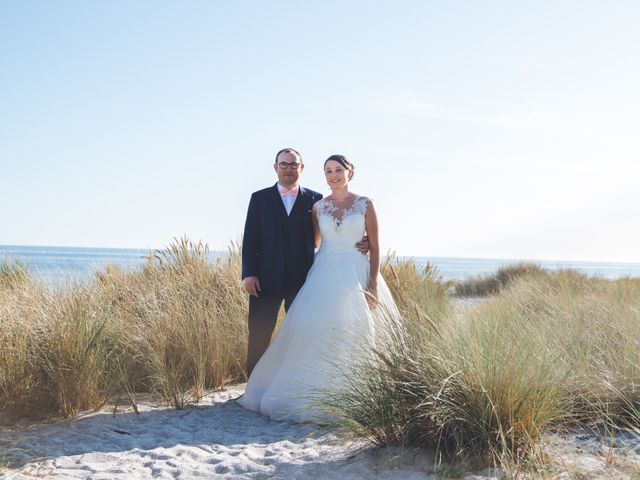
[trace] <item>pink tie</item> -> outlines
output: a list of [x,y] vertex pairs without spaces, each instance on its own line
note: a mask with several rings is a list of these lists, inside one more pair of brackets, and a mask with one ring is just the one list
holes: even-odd
[[298,187],[295,187],[289,190],[289,189],[282,188],[280,191],[281,196],[284,197],[289,196],[293,197],[297,197],[298,191]]

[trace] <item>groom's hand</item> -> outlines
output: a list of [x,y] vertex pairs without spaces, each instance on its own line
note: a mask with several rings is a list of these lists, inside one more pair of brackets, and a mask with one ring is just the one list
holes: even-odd
[[254,276],[244,277],[243,281],[245,289],[249,294],[258,297],[258,291],[261,291],[260,282],[258,277]]
[[357,248],[361,253],[365,255],[369,252],[370,246],[369,240],[367,235],[365,235],[360,242],[356,243]]

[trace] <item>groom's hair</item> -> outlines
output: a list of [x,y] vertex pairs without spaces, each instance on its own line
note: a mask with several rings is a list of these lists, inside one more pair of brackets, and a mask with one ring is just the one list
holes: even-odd
[[293,148],[288,147],[282,149],[278,151],[275,157],[275,163],[278,163],[278,158],[280,154],[285,153],[291,153],[297,156],[300,162],[302,163],[302,158],[301,154],[297,150]]

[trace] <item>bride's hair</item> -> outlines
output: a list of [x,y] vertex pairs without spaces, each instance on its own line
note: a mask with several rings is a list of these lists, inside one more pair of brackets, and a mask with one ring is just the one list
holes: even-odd
[[345,169],[353,171],[352,172],[352,176],[355,169],[355,167],[344,155],[334,154],[336,155],[332,155],[325,160],[324,165],[325,167],[328,161],[335,161],[342,165]]

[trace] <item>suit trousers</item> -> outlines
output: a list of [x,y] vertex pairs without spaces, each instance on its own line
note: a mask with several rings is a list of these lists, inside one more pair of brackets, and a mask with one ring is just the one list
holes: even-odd
[[301,285],[287,285],[281,294],[276,293],[258,292],[258,297],[250,296],[249,301],[248,328],[247,376],[250,376],[255,366],[270,344],[271,338],[277,322],[278,313],[284,300],[285,313],[292,303],[301,287]]

